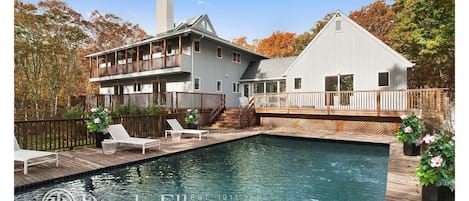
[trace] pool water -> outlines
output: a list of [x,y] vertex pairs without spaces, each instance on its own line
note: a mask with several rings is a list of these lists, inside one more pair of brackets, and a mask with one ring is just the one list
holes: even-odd
[[49,185],[26,192],[20,192],[15,195],[15,200],[41,200],[48,191],[57,188],[64,189],[71,193],[76,200],[142,200],[254,200],[279,200],[336,201],[347,200],[374,201],[385,200],[389,145],[310,140],[301,138],[290,138],[261,135],[236,141],[208,147],[157,159],[152,161],[112,170],[58,184]]

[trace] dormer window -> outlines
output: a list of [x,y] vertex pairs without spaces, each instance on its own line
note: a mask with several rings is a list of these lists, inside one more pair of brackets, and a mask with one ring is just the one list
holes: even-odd
[[337,20],[336,22],[335,20],[335,26],[336,24],[335,28],[336,33],[337,32],[341,32],[341,20]]

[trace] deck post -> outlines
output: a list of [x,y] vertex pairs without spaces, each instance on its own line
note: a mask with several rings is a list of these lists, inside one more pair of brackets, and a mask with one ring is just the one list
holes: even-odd
[[442,94],[441,89],[438,89],[436,92],[436,108],[438,113],[442,112],[441,111],[441,98]]
[[126,48],[125,51],[125,65],[124,72],[127,73],[128,73],[128,52]]
[[330,94],[327,92],[325,92],[326,98],[326,102],[327,114],[330,115]]
[[380,116],[380,107],[381,109],[380,105],[381,107],[380,102],[381,104],[380,99],[380,91],[376,91],[376,101],[377,105],[376,103],[377,116]]
[[176,110],[176,114],[178,111],[178,99],[179,95],[178,92],[174,92],[176,93],[176,104],[175,102],[176,106],[175,108]]
[[118,54],[117,49],[114,53],[114,58],[115,56],[114,60],[115,64],[114,62],[114,66],[116,70],[116,74],[121,74],[119,73],[118,72]]
[[136,59],[136,63],[137,67],[136,65],[136,71],[139,72],[140,72],[140,68],[139,55],[140,57],[139,52],[139,48],[140,50],[139,46],[136,46],[136,55],[137,53]]
[[182,52],[182,35],[179,35],[179,42],[178,46],[179,44],[178,51],[178,59],[177,57],[178,61],[177,66],[180,66],[181,65],[181,61],[182,57],[181,58]]
[[285,92],[285,105],[288,115],[290,113],[289,108],[289,101],[290,103],[289,98],[289,93],[287,92]]
[[97,73],[97,77],[100,77],[99,72],[99,56],[96,56],[96,65]]
[[105,74],[106,76],[109,75],[108,59],[108,54],[105,54]]
[[150,55],[149,60],[150,58],[149,66],[150,64],[149,70],[152,70],[153,68],[153,53],[152,48],[153,50],[152,43],[153,42],[150,42],[149,47],[149,53]]
[[167,42],[165,38],[163,41],[163,54],[164,52],[163,57],[164,59],[163,64],[163,68],[166,68],[167,66]]

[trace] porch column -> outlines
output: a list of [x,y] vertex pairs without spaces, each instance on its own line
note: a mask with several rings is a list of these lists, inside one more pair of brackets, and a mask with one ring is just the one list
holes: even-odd
[[140,67],[139,63],[140,65],[139,58],[139,48],[140,50],[139,46],[136,46],[136,55],[137,53],[136,62],[137,67],[136,65],[136,71],[139,72],[140,72]]
[[181,62],[182,48],[182,35],[179,35],[179,39],[178,37],[179,41],[178,56],[178,61],[177,65],[178,64],[177,66],[180,66]]
[[165,38],[163,41],[163,54],[164,52],[163,57],[164,59],[163,64],[163,68],[166,68],[167,64],[167,42]]
[[89,62],[90,74],[90,78],[94,77],[93,76],[92,64],[92,60],[90,56],[89,58]]
[[96,56],[96,68],[97,72],[96,70],[97,76],[97,77],[101,76],[99,74],[99,56]]
[[127,73],[128,73],[128,52],[126,48],[125,51],[125,66],[124,70],[125,68],[124,72]]
[[105,68],[106,66],[105,70],[105,74],[108,75],[109,75],[108,62],[108,54],[105,54]]
[[121,74],[117,72],[119,71],[118,68],[118,53],[116,49],[114,56],[115,54],[115,59],[114,60],[115,64],[114,64],[116,72],[114,73],[117,74]]
[[149,50],[150,56],[149,58],[150,60],[149,64],[150,66],[149,70],[151,70],[153,69],[153,55],[152,48],[153,50],[152,43],[153,42],[150,42],[149,46],[150,48],[150,52]]

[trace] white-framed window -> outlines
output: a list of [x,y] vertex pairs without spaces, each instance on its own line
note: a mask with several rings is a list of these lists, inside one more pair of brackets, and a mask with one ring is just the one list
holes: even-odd
[[378,75],[378,86],[389,86],[389,72],[379,72]]
[[195,40],[194,43],[194,52],[200,53],[200,41],[199,40]]
[[140,85],[143,85],[139,82],[134,82],[133,89],[134,92],[141,92],[142,86]]
[[194,90],[200,90],[200,79],[201,78],[198,77],[194,78]]
[[335,20],[335,31],[337,32],[341,32],[342,30],[341,24],[341,20],[337,20],[336,22]]
[[265,83],[263,82],[257,82],[259,83],[254,83],[254,88],[253,92],[256,93],[265,93]]
[[301,77],[298,77],[294,78],[294,89],[301,89],[302,79]]
[[239,93],[240,92],[239,89],[240,84],[237,82],[233,82],[232,85],[232,93]]
[[216,92],[222,92],[222,81],[221,80],[217,80],[216,83]]
[[219,46],[217,46],[217,58],[222,58],[222,48]]
[[232,61],[236,63],[241,63],[241,54],[239,52],[233,51],[233,54]]

